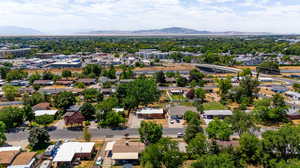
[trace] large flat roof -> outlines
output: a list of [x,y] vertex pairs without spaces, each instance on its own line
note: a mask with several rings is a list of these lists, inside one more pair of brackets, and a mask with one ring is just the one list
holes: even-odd
[[204,115],[232,115],[232,111],[230,110],[206,110],[202,113],[204,113]]
[[137,114],[163,114],[164,112],[162,108],[158,109],[147,108],[140,110],[135,113]]
[[63,143],[58,149],[58,151],[56,155],[53,160],[53,162],[70,162],[72,161],[75,154],[78,153],[91,153],[94,147],[95,143],[93,142],[65,142],[67,143]]
[[35,114],[35,116],[48,115],[54,115],[59,111],[57,110],[38,110],[34,112]]

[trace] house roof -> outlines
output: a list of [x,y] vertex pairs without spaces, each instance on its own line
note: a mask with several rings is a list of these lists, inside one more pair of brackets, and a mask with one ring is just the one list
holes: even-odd
[[119,141],[114,144],[112,149],[112,153],[139,153],[143,151],[145,147],[145,145],[143,143],[139,142],[129,142]]
[[230,110],[206,110],[202,113],[204,113],[204,115],[232,115],[232,111]]
[[0,152],[0,164],[8,165],[11,164],[14,159],[20,151],[18,150],[13,150],[11,151],[4,151]]
[[117,160],[128,160],[139,159],[139,153],[135,152],[133,153],[114,153],[113,152],[112,159]]
[[157,109],[149,108],[145,108],[143,109],[142,109],[136,112],[136,114],[163,114],[164,112],[162,108]]
[[15,146],[11,147],[0,147],[0,152],[7,151],[20,151],[21,149],[21,147],[19,146]]
[[34,112],[35,114],[35,116],[48,115],[54,115],[59,111],[57,110],[38,110]]
[[285,93],[287,94],[285,95],[288,95],[296,97],[300,97],[300,93],[289,91]]
[[53,158],[53,162],[70,162],[72,161],[75,154],[86,153],[91,153],[93,150],[95,143],[93,142],[67,142],[63,144],[58,148],[58,149],[57,153],[54,159]]
[[37,104],[31,108],[34,110],[46,110],[50,107],[50,103],[46,102],[42,102],[42,103]]
[[183,116],[186,111],[192,111],[197,112],[197,108],[196,107],[188,106],[171,106],[169,109],[169,111],[170,115],[174,115]]
[[38,84],[43,85],[43,84],[52,85],[54,82],[51,80],[36,80],[35,79],[34,84],[40,85]]
[[34,158],[36,154],[36,152],[23,152],[19,154],[15,159],[11,165],[28,165]]
[[76,80],[79,82],[86,83],[95,83],[96,81],[96,79],[90,78],[84,78]]

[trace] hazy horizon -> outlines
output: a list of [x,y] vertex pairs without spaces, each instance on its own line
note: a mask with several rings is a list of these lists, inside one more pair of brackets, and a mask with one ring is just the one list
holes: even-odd
[[114,30],[129,31],[138,30],[157,29],[169,27],[181,27],[203,31],[202,30],[217,32],[231,31],[250,32],[265,32],[285,34],[291,33],[300,34],[300,23],[296,21],[300,18],[300,3],[293,0],[49,0],[45,1],[37,0],[2,0],[0,3],[0,26],[15,26],[35,29],[45,33],[70,33],[91,31],[104,30]]

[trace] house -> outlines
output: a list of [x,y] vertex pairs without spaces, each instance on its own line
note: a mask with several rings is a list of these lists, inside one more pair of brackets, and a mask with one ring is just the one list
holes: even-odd
[[28,81],[20,80],[14,80],[9,83],[9,84],[13,86],[29,86],[29,82]]
[[83,121],[85,121],[85,119],[83,115],[79,112],[66,112],[64,116],[62,117],[64,117],[65,125],[82,125]]
[[77,82],[82,83],[86,84],[84,85],[89,85],[96,84],[96,79],[90,78],[81,78],[83,79],[78,79]]
[[70,112],[79,112],[81,107],[81,105],[73,105],[71,106],[65,111]]
[[70,86],[75,82],[71,80],[59,80],[54,83],[57,85],[59,85]]
[[138,110],[136,113],[136,114],[139,118],[152,119],[161,119],[165,118],[164,115],[164,110],[161,108],[157,109],[151,108],[143,108],[145,109]]
[[168,108],[168,116],[172,119],[182,119],[186,111],[192,111],[197,112],[197,108],[195,107],[186,106],[174,105],[176,106],[172,106]]
[[111,158],[113,161],[115,165],[121,165],[125,163],[138,164],[141,152],[144,151],[145,147],[145,145],[144,144],[140,142],[119,141],[114,143],[111,152],[112,156]]
[[271,92],[272,91],[276,93],[283,93],[289,90],[288,89],[288,88],[284,86],[272,86],[271,88]]
[[19,89],[19,93],[22,94],[28,93],[30,95],[34,93],[35,92],[34,88],[30,87],[23,87]]
[[300,99],[300,93],[296,92],[289,91],[285,93],[286,96],[294,100],[295,101],[299,101]]
[[18,154],[10,166],[7,167],[9,168],[34,168],[37,161],[36,158],[36,152],[20,152],[22,153]]
[[169,92],[173,95],[180,95],[184,94],[184,90],[180,89],[171,89]]
[[232,111],[230,110],[206,110],[204,111],[202,116],[206,123],[207,124],[212,120],[215,118],[224,119],[227,117],[232,116]]
[[57,110],[36,110],[38,111],[34,111],[35,115],[35,116],[50,115],[57,115],[55,114],[59,111]]
[[53,160],[54,165],[57,167],[73,167],[73,164],[77,157],[78,158],[81,160],[88,160],[92,159],[92,157],[95,151],[95,143],[93,142],[66,142],[59,146],[57,153]]
[[0,165],[4,167],[6,167],[12,164],[13,161],[17,156],[20,152],[20,150],[11,150],[9,151],[1,151],[0,154]]
[[46,102],[42,102],[42,103],[37,104],[32,107],[33,112],[34,111],[43,110],[49,110],[50,108],[50,103]]
[[32,83],[35,85],[49,86],[54,84],[55,83],[51,80],[36,80]]

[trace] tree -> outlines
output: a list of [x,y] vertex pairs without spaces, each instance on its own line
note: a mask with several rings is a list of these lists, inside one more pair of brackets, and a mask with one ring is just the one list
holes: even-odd
[[84,75],[92,77],[93,76],[98,77],[100,76],[102,71],[102,67],[100,65],[94,64],[87,64],[83,69],[83,73]]
[[199,114],[196,112],[190,111],[186,111],[184,114],[184,119],[188,122],[186,123],[190,123],[193,119],[197,119],[198,121],[199,117]]
[[62,73],[62,77],[66,78],[71,77],[72,77],[72,72],[69,70],[63,70]]
[[254,121],[254,117],[251,113],[247,113],[243,111],[237,110],[236,109],[233,113],[233,114],[229,119],[229,121],[231,125],[232,130],[238,133],[240,137],[243,133],[250,133],[257,129]]
[[166,83],[166,80],[165,75],[163,71],[160,71],[155,74],[157,84],[158,83],[162,83],[160,84]]
[[40,125],[46,126],[53,122],[54,121],[54,117],[53,115],[49,115],[45,114],[46,115],[36,116],[35,119],[36,123]]
[[200,127],[200,123],[199,119],[194,118],[190,120],[186,129],[185,130],[184,139],[188,144],[189,142],[189,141],[196,137],[197,134],[199,133],[203,133],[203,129]]
[[142,142],[147,145],[152,144],[157,142],[161,139],[162,135],[162,126],[153,122],[150,122],[142,121],[140,126],[139,131],[141,142]]
[[37,73],[30,75],[28,81],[29,79],[30,84],[33,84],[35,80],[39,80],[43,77],[38,73]]
[[87,88],[89,89],[85,89],[83,93],[84,99],[86,101],[91,103],[94,102],[99,102],[103,100],[103,95],[100,91],[95,88]]
[[[119,100],[121,104],[123,104],[126,109],[131,109],[132,107],[134,108],[139,106],[137,105],[147,105],[156,101],[159,100],[160,95],[160,91],[158,89],[154,80],[148,79],[138,79],[133,81],[126,84],[120,84],[117,90],[116,96]],[[130,101],[128,102],[133,103],[128,107],[129,104],[125,101]]]
[[33,96],[27,95],[29,94],[24,94],[23,99],[23,104],[31,106],[34,106],[35,105],[46,101],[45,95],[41,93],[37,92],[33,94],[31,95]]
[[80,108],[79,110],[83,116],[84,116],[86,120],[91,120],[93,119],[96,112],[96,110],[94,106],[92,104],[88,103],[84,103]]
[[23,108],[23,110],[24,120],[27,121],[31,122],[32,121],[35,119],[35,115],[30,105],[26,104]]
[[116,79],[116,71],[114,67],[115,66],[110,66],[110,69],[109,70],[105,70],[103,73],[103,76],[105,76],[111,79]]
[[91,135],[88,129],[88,126],[85,125],[83,129],[83,137],[86,142],[90,142],[91,140]]
[[4,144],[7,139],[6,138],[5,134],[6,126],[4,122],[0,121],[0,146]]
[[298,159],[291,159],[287,161],[282,160],[278,163],[274,163],[276,164],[271,167],[278,168],[296,168],[300,167],[300,160]]
[[217,79],[216,81],[218,89],[219,89],[218,93],[220,96],[222,101],[225,101],[226,97],[229,92],[229,91],[232,87],[232,83],[230,78],[226,78],[224,79]]
[[112,111],[112,109],[118,105],[118,99],[115,97],[110,97],[97,104],[96,108],[97,110],[102,112],[105,113]]
[[236,167],[235,164],[233,157],[229,154],[225,153],[222,153],[218,155],[205,155],[201,157],[194,163],[193,163],[191,167],[194,168],[234,168]]
[[125,123],[125,118],[118,113],[113,111],[110,111],[105,114],[104,120],[100,122],[100,125],[107,127],[109,127],[116,128],[120,126],[120,124]]
[[213,119],[208,125],[207,129],[206,130],[209,137],[210,138],[222,140],[229,140],[230,134],[231,136],[233,132],[229,124],[225,121],[221,120],[217,118]]
[[68,92],[64,91],[65,92],[62,92],[54,96],[54,100],[53,102],[55,107],[65,110],[76,103],[76,100],[74,94],[72,92]]
[[206,93],[206,91],[201,88],[197,88],[197,90],[196,88],[194,92],[195,94],[196,99],[197,98],[200,103],[203,103],[205,99]]
[[0,121],[3,121],[5,124],[7,129],[8,128],[13,128],[18,126],[22,124],[23,122],[24,114],[23,109],[16,107],[5,107],[1,109],[0,110]]
[[269,124],[282,122],[286,122],[288,121],[286,117],[288,111],[288,107],[285,103],[284,99],[281,95],[277,94],[270,99],[268,98],[261,99],[256,101],[255,103],[255,107],[253,111],[254,116],[256,117],[257,121],[261,122],[265,124]]
[[6,79],[7,73],[9,72],[10,68],[6,67],[0,67],[0,73],[1,79]]
[[10,101],[14,101],[16,96],[17,96],[18,91],[16,87],[15,86],[7,85],[3,87],[4,95],[6,99]]
[[202,133],[197,133],[195,137],[191,140],[190,141],[187,147],[187,152],[191,158],[195,159],[199,157],[208,153],[208,144],[206,136]]
[[176,81],[178,87],[185,87],[187,85],[188,81],[185,77],[180,76],[180,77],[177,78]]
[[196,82],[198,86],[202,86],[204,85],[204,81],[203,80],[204,74],[199,71],[195,69],[194,69],[190,71],[189,78],[189,82],[195,81]]
[[260,144],[261,146],[259,139],[254,135],[247,133],[243,133],[245,134],[242,134],[239,141],[240,143],[240,148],[241,158],[247,162],[248,164],[257,165],[260,159],[260,152],[259,154],[260,148]]
[[28,75],[28,73],[22,70],[18,69],[13,69],[15,70],[10,70],[6,75],[6,80],[9,81],[16,80],[20,80],[26,78]]
[[185,159],[184,154],[179,151],[178,144],[176,141],[172,141],[171,139],[167,138],[161,138],[156,144],[152,144],[146,147],[145,151],[142,154],[141,161],[141,165],[144,167],[159,168],[163,167],[170,168],[176,168],[180,167]]
[[50,143],[50,137],[47,130],[43,128],[35,127],[30,130],[28,139],[29,145],[30,146],[32,150],[36,150],[45,149]]

